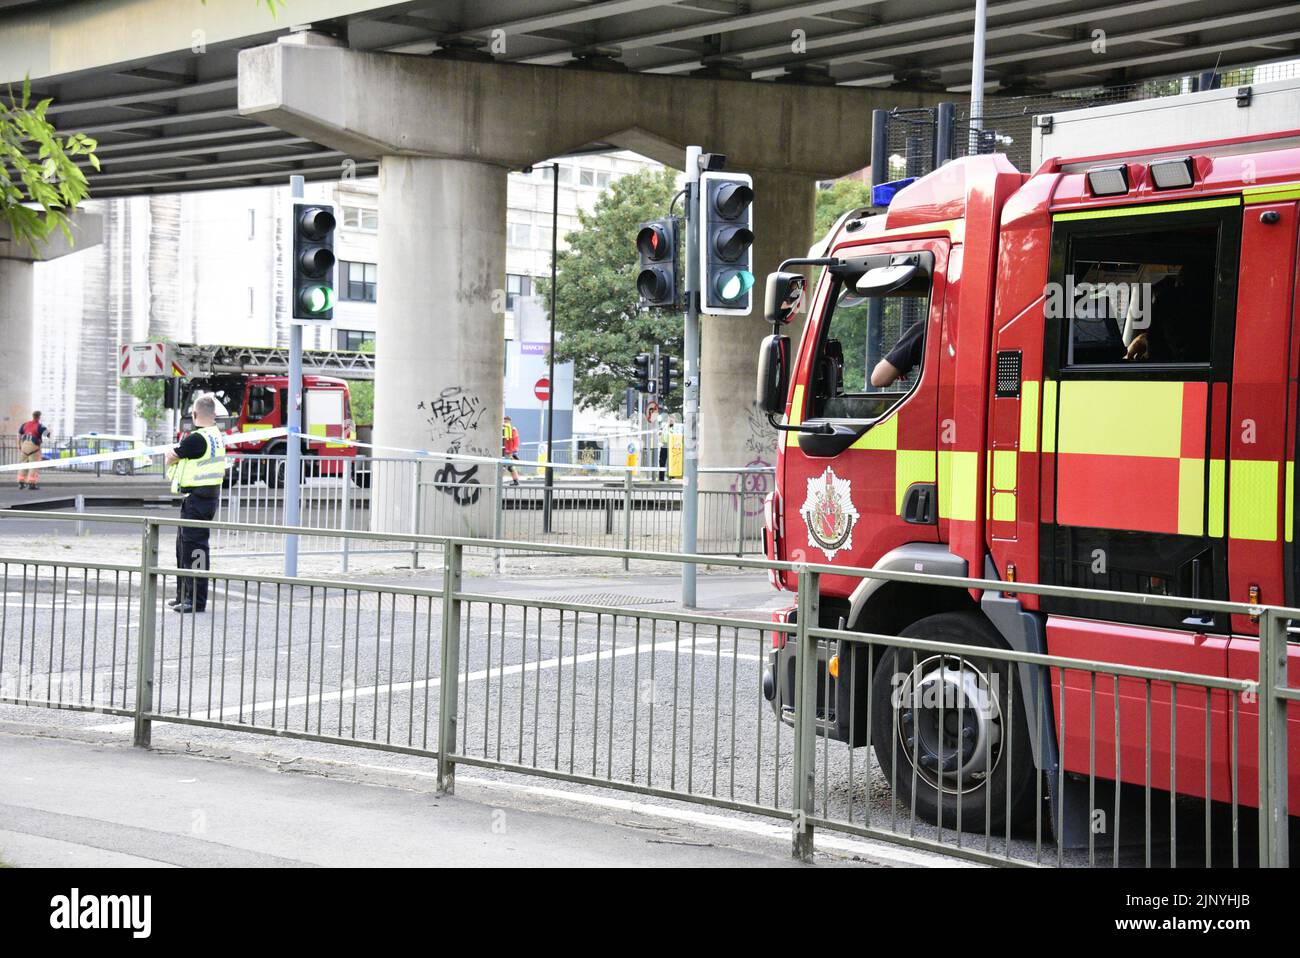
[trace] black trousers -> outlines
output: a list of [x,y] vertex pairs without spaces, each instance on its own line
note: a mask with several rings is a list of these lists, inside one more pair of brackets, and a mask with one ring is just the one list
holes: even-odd
[[664,481],[667,476],[667,469],[669,457],[669,448],[665,445],[659,448],[658,462],[659,470],[658,477],[660,481]]
[[[192,568],[207,571],[210,567],[209,539],[211,530],[204,528],[179,527],[177,531],[176,546],[176,568]],[[190,493],[182,500],[180,518],[210,521],[215,517],[219,500],[218,496],[206,496]],[[177,600],[192,603],[196,611],[205,611],[208,595],[209,582],[206,578],[180,577],[177,583]]]

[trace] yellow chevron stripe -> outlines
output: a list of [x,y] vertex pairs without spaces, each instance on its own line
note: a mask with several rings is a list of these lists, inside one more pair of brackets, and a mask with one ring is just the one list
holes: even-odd
[[1181,449],[1183,382],[1119,381],[1070,381],[1061,383],[1057,451],[1063,453],[1179,458]]
[[1021,391],[1019,446],[1022,452],[1037,452],[1038,432],[1038,420],[1040,389],[1040,383],[1036,381],[1022,382]]
[[1208,200],[1185,203],[1165,203],[1059,213],[1053,216],[1053,222],[1062,222],[1095,219],[1193,211],[1197,210],[1240,206],[1242,201],[1239,196],[1220,199]]
[[1269,460],[1232,460],[1230,464],[1229,480],[1229,538],[1257,541],[1276,541],[1278,520],[1277,500],[1280,463]]

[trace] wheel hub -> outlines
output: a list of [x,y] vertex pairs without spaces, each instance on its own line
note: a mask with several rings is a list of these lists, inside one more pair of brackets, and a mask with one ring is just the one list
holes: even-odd
[[996,685],[1000,676],[994,671],[994,688],[990,688],[989,677],[973,663],[955,655],[935,656],[918,663],[900,686],[895,703],[900,751],[916,766],[917,773],[935,788],[951,794],[970,792],[980,787],[1000,762],[1002,740],[1002,717]]

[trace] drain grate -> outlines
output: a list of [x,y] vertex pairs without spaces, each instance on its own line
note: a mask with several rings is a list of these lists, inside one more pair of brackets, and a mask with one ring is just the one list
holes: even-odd
[[594,592],[590,593],[578,593],[549,597],[551,601],[575,604],[617,607],[622,607],[667,604],[671,604],[674,600],[670,598],[645,597],[629,594],[606,592]]

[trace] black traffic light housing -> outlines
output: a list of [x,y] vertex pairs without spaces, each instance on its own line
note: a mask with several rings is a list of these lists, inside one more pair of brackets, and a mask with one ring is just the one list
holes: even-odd
[[333,210],[328,204],[293,202],[293,247],[291,305],[292,319],[325,322],[332,320],[336,294],[334,279],[335,266],[334,239],[336,220]]
[[636,241],[638,256],[637,288],[642,308],[677,308],[680,304],[677,254],[679,246],[678,238],[679,230],[677,217],[668,217],[658,220],[642,223],[638,230]]
[[753,264],[753,206],[754,194],[751,177],[747,174],[715,171],[701,173],[699,188],[700,258],[700,312],[714,315],[745,315],[752,310]]
[[638,353],[634,361],[634,378],[632,384],[638,391],[645,393],[654,393],[654,382],[653,357],[651,353]]
[[678,358],[665,353],[660,355],[660,367],[658,379],[658,392],[665,402],[672,392],[678,386],[679,363]]

